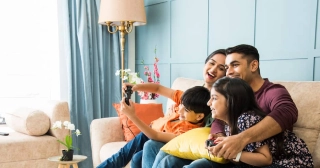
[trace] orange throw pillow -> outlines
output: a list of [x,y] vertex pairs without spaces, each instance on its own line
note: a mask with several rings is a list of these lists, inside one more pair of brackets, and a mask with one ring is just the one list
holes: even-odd
[[[148,125],[153,121],[159,118],[164,116],[163,110],[162,108],[162,104],[142,104],[134,103],[135,109],[136,114],[138,118]],[[122,124],[122,128],[124,135],[126,143],[127,142],[131,140],[138,134],[141,132],[137,126],[130,120],[128,119],[126,115],[122,114],[120,111],[120,104],[118,103],[113,103],[114,108],[115,108],[120,119],[120,123]],[[133,132],[134,134],[134,135],[132,134]]]

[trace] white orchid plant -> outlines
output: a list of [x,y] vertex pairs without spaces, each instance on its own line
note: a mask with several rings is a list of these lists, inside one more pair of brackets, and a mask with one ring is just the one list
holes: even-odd
[[120,76],[121,78],[121,74],[123,70],[123,79],[121,79],[125,82],[127,82],[133,84],[138,84],[143,83],[143,81],[139,76],[139,74],[135,72],[131,72],[131,70],[129,69],[126,69],[122,70],[117,70],[115,74],[116,76]]
[[[62,129],[62,127],[63,125],[65,130],[66,129],[70,130],[70,134],[65,136],[65,141],[58,140],[56,140],[67,148],[67,151],[74,149],[73,148],[72,138],[72,134],[75,133],[77,137],[82,134],[81,133],[79,129],[77,129],[75,130],[75,125],[73,124],[69,121],[64,121],[63,123],[60,121],[56,121],[53,125],[51,129]],[[74,131],[73,133],[72,133],[72,131]]]

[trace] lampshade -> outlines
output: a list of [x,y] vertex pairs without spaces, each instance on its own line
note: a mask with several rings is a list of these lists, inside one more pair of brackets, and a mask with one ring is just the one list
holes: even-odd
[[120,25],[120,21],[132,21],[134,26],[137,26],[146,24],[146,17],[144,5],[144,1],[142,0],[101,0],[100,6],[100,10],[99,19],[98,23],[106,25],[106,22],[112,22],[114,26],[115,25]]

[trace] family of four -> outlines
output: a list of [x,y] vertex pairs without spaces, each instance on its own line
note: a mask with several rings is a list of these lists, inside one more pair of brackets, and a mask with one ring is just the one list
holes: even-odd
[[[156,84],[140,84],[132,85],[132,91],[146,91],[160,94],[173,100],[176,104],[166,116],[158,119],[146,126],[136,115],[132,100],[128,106],[123,99],[121,103],[121,111],[142,131],[135,138],[127,143],[120,151],[104,161],[96,168],[118,168],[123,167],[131,161],[131,168],[186,168],[255,167],[271,168],[276,167],[287,168],[291,167],[300,168],[314,167],[312,157],[304,141],[296,136],[292,131],[293,125],[298,119],[298,111],[290,95],[284,86],[272,83],[266,78],[262,78],[260,74],[258,50],[253,46],[242,44],[230,48],[217,50],[212,53],[206,58],[203,70],[204,85],[191,88],[185,91],[175,90]],[[218,163],[205,159],[191,160],[179,158],[161,151],[160,148],[175,137],[192,129],[211,125],[211,133],[208,138],[214,138],[217,145],[207,148],[211,156],[222,157],[231,161],[225,164]]]

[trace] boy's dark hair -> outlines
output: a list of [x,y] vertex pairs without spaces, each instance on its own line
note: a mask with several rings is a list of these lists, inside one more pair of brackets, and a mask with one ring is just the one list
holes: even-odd
[[204,116],[206,116],[210,114],[211,113],[211,109],[210,108],[207,104],[210,98],[210,94],[209,90],[202,86],[196,86],[189,89],[184,92],[181,98],[181,102],[185,107],[186,109],[194,111],[196,113],[204,113]]
[[226,50],[224,49],[219,49],[213,52],[206,58],[205,63],[206,64],[213,56],[217,54],[221,54],[226,55]]
[[[213,85],[213,89],[223,95],[226,99],[227,106],[228,110],[228,117],[231,136],[239,133],[238,126],[238,119],[241,114],[245,112],[257,115],[263,118],[267,115],[259,106],[257,102],[253,91],[250,85],[242,79],[238,78],[223,77],[217,80]],[[276,147],[277,151],[276,156],[278,156],[284,152],[283,145],[284,140],[283,137],[283,132],[274,136],[277,143]]]
[[[242,54],[242,57],[245,57],[247,59],[247,63],[250,64],[253,60],[257,60],[259,63],[259,53],[257,49],[253,46],[245,44],[242,44],[232,47],[226,49],[226,55],[228,55],[234,53]],[[260,69],[258,66],[258,72],[260,75]]]

